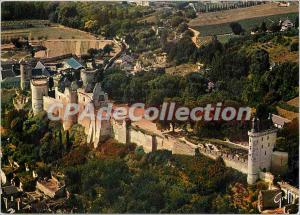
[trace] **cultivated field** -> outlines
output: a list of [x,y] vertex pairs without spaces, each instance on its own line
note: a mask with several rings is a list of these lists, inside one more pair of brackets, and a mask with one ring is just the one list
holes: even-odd
[[287,104],[292,106],[300,108],[299,107],[299,97],[295,97],[295,98],[288,101]]
[[106,44],[109,44],[114,45],[114,52],[111,53],[113,54],[116,52],[120,51],[120,47],[119,47],[115,45],[114,44],[112,40],[107,40],[87,39],[61,39],[57,40],[49,40],[41,41],[40,44],[48,49],[46,50],[48,51],[40,51],[36,53],[36,57],[40,58],[49,57],[53,57],[67,54],[71,53],[79,56],[87,53],[88,49],[92,48],[97,49],[103,48]]
[[[95,36],[87,32],[86,32],[56,24],[51,24],[51,26],[25,28],[17,29],[5,30],[1,32],[2,40],[5,40],[9,42],[11,38],[18,38],[27,37],[32,45],[41,45],[47,48],[47,51],[40,51],[35,54],[36,58],[53,57],[68,54],[70,53],[78,55],[86,54],[88,49],[93,48],[97,49],[102,48],[107,44],[113,44],[112,40],[97,39]],[[2,59],[15,59],[17,60],[26,56],[31,53],[24,51],[18,51],[16,52],[13,48],[12,44],[8,43],[9,44],[3,44],[1,48],[2,52]],[[114,45],[114,50],[113,55],[116,52],[120,51],[120,47]]]
[[27,35],[30,40],[43,39],[94,39],[96,38],[92,35],[86,32],[75,29],[70,28],[60,25],[53,25],[53,24],[49,27],[41,27],[27,28],[21,29],[5,30],[1,32],[1,38],[5,38],[9,39],[18,35],[22,34],[26,31],[26,37]]
[[290,111],[284,109],[277,106],[276,109],[279,115],[290,120],[292,120],[296,118],[299,118],[299,113],[297,113]]
[[245,8],[240,8],[236,9],[213,12],[200,14],[197,18],[193,19],[189,22],[189,25],[193,27],[198,26],[216,25],[217,24],[229,23],[235,21],[243,20],[252,18],[270,16],[280,14],[294,13],[298,13],[298,3],[295,2],[290,4],[292,5],[288,7],[278,7],[276,3],[268,3]]

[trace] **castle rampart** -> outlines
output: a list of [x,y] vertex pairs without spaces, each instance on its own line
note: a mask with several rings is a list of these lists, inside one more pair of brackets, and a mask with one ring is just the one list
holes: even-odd
[[[158,150],[168,150],[175,154],[195,156],[197,151],[202,154],[213,159],[216,159],[221,156],[226,165],[248,175],[247,180],[249,184],[253,184],[262,175],[261,172],[270,172],[271,164],[274,168],[281,167],[284,171],[285,165],[279,165],[276,158],[279,156],[284,157],[286,161],[288,156],[278,153],[274,155],[273,151],[276,140],[277,129],[271,127],[267,129],[261,130],[257,127],[248,132],[249,138],[248,160],[245,156],[246,153],[239,151],[238,147],[234,147],[233,151],[225,148],[231,147],[223,144],[205,143],[196,142],[173,132],[162,132],[157,129],[155,123],[143,119],[138,122],[134,122],[130,123],[126,120],[116,120],[112,119],[106,120],[101,120],[97,118],[99,107],[108,107],[108,100],[107,95],[101,88],[100,82],[91,87],[88,79],[86,88],[73,89],[66,81],[65,85],[64,92],[59,91],[57,87],[55,89],[55,98],[48,97],[48,83],[46,78],[31,80],[33,110],[35,114],[43,109],[48,110],[51,104],[62,103],[62,107],[57,109],[54,114],[60,117],[65,130],[70,129],[73,124],[77,123],[83,126],[87,135],[87,142],[93,144],[96,149],[101,142],[110,137],[114,138],[119,142],[125,144],[134,143],[138,146],[142,146],[146,153]],[[74,115],[65,117],[65,112],[67,104],[79,104],[79,116],[87,105],[91,105],[94,107],[95,117],[91,119],[90,115],[83,118],[78,117],[78,115]],[[243,147],[243,151],[248,150]],[[274,162],[272,164],[272,154]]]

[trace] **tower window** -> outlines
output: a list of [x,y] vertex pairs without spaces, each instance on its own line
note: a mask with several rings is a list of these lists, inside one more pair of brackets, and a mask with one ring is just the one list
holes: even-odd
[[265,150],[265,154],[266,156],[266,152]]

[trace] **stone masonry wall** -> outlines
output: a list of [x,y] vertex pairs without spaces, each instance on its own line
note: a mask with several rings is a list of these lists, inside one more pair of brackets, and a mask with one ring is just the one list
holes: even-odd
[[129,132],[129,139],[131,143],[134,143],[139,146],[142,146],[145,152],[148,153],[153,151],[153,140],[152,135],[147,134],[143,132],[132,127]]
[[228,167],[230,167],[237,170],[242,173],[247,174],[248,172],[248,161],[245,159],[239,158],[231,154],[227,154],[210,150],[209,150],[205,148],[199,148],[199,152],[204,155],[208,157],[213,159],[217,159],[220,155],[224,161],[225,165]]
[[112,131],[114,139],[115,139],[120,143],[126,144],[127,142],[127,131],[125,123],[114,121],[116,120],[112,120]]
[[[129,130],[129,135],[128,142],[134,143],[139,146],[142,146],[145,152],[148,153],[157,150],[167,150],[172,151],[173,154],[179,154],[193,156],[198,148],[200,153],[212,159],[216,159],[221,156],[227,166],[237,170],[247,175],[248,164],[247,166],[247,159],[240,158],[233,155],[206,149],[207,148],[202,148],[196,145],[184,138],[179,138],[166,134],[162,136],[147,133],[144,131],[136,128],[132,127]],[[113,135],[116,140],[121,143],[126,143],[126,125],[116,122],[112,122]]]

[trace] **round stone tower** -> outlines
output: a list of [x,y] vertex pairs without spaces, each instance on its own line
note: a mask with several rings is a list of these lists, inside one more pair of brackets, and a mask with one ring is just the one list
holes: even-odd
[[30,62],[26,61],[23,60],[23,59],[19,62],[20,64],[20,86],[22,90],[28,89],[30,80],[32,76],[31,70],[32,72],[32,66]]
[[39,112],[43,111],[43,96],[48,96],[48,81],[46,78],[43,78],[39,79],[32,79],[31,81],[31,85],[32,103],[32,107],[34,115],[38,114]]
[[272,126],[270,122],[271,118],[271,114],[266,122],[262,122],[270,126],[262,126],[260,120],[255,117],[252,121],[252,129],[248,132],[249,140],[248,163],[248,167],[247,184],[253,184],[258,180],[260,171],[270,171],[272,154],[276,141],[277,133],[277,129]]
[[87,86],[88,83],[94,83],[95,81],[95,77],[97,70],[89,70],[83,69],[82,71],[81,69],[80,76],[80,77],[83,83],[83,87]]

